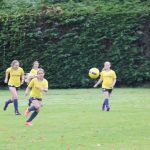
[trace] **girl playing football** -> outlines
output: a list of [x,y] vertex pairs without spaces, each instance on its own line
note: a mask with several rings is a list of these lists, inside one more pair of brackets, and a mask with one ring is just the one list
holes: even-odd
[[19,87],[24,83],[24,72],[22,68],[20,67],[19,66],[19,61],[15,60],[13,62],[12,60],[11,67],[9,67],[6,71],[5,78],[4,82],[7,83],[8,83],[9,90],[11,94],[11,98],[7,101],[5,103],[4,107],[4,111],[5,111],[10,103],[13,103],[14,105],[15,113],[16,115],[20,115],[18,108],[18,92],[17,92]]
[[42,96],[43,92],[47,92],[48,90],[48,82],[44,77],[45,73],[43,69],[39,69],[37,73],[37,78],[32,79],[27,88],[26,87],[25,95],[28,95],[30,91],[30,99],[28,99],[32,102],[32,106],[26,109],[25,114],[25,116],[29,116],[29,114],[32,110],[33,112],[26,122],[25,125],[30,126],[32,125],[32,120],[36,117],[40,110],[42,103]]

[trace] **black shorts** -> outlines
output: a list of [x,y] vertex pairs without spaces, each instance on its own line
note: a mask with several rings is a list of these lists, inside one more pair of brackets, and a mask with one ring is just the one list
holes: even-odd
[[103,93],[104,92],[108,92],[110,95],[112,93],[112,89],[110,89],[102,88]]
[[29,102],[32,102],[34,100],[42,101],[42,99],[41,98],[31,97],[29,98]]
[[8,85],[8,88],[11,87],[17,88],[16,89],[17,92],[20,88],[21,87],[17,87],[13,85]]

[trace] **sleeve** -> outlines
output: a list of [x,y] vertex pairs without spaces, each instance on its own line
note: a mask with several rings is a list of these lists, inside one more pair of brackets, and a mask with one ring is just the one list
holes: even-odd
[[6,70],[7,71],[5,72],[9,74],[11,70],[11,68],[9,68]]
[[37,75],[36,71],[33,69],[32,68],[29,74],[29,76],[32,76]]
[[34,79],[32,79],[28,86],[29,88],[33,88],[34,84]]
[[43,88],[48,88],[48,81],[46,79],[45,82],[44,86],[46,86]]
[[34,70],[32,69],[31,68],[30,74],[34,74]]
[[113,71],[113,78],[116,79],[117,77],[115,71]]
[[22,68],[21,70],[21,76],[25,75],[24,74],[24,70]]

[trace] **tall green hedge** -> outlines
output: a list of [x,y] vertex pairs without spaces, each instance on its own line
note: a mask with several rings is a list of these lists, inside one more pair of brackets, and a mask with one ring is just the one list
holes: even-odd
[[116,72],[121,85],[128,85],[132,86],[144,84],[150,81],[150,63],[149,42],[146,41],[146,37],[150,37],[150,33],[146,32],[150,30],[150,13],[142,13],[95,13],[87,14],[89,13],[72,14],[64,13],[60,14],[46,13],[42,13],[34,15],[20,15],[12,17],[0,17],[0,80],[2,85],[5,69],[9,67],[11,60],[18,59],[26,72],[28,72],[31,68],[33,61],[38,60],[43,68],[46,70],[46,77],[49,81],[50,87],[55,88],[84,87],[88,87],[92,86],[94,81],[88,77],[88,70],[92,67],[96,67],[101,70],[105,61],[109,61],[112,62],[112,67]]

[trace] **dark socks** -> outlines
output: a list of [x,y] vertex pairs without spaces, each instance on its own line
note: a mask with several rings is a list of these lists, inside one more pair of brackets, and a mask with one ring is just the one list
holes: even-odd
[[30,118],[25,122],[30,122],[37,116],[38,112],[34,111],[31,115]]
[[6,110],[9,104],[14,102],[10,99],[9,100],[5,102],[4,110]]
[[102,111],[106,110],[105,109],[105,102],[104,100],[102,107]]
[[105,109],[105,105],[108,112],[110,108],[109,105],[108,99],[107,98],[105,99],[104,100],[102,107],[102,111],[106,110]]
[[7,102],[8,104],[13,103],[13,102],[10,98]]
[[16,113],[20,112],[18,110],[18,100],[16,99],[14,99],[14,105],[15,113]]
[[109,104],[108,99],[105,99],[105,103],[107,110],[109,108]]

